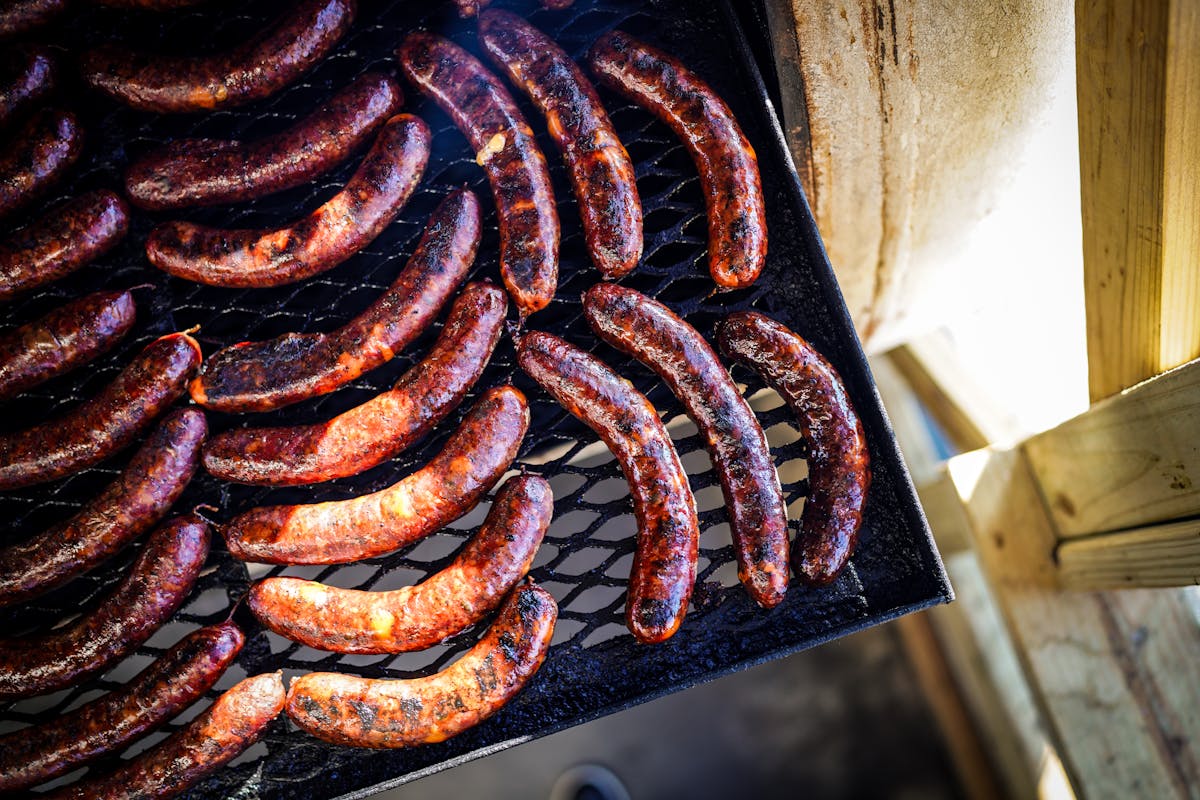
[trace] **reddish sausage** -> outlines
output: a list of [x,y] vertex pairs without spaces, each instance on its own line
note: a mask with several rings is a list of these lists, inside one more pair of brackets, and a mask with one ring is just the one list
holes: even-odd
[[537,476],[518,476],[508,481],[499,492],[481,528],[451,564],[419,585],[386,592],[348,590],[290,577],[269,578],[252,586],[247,603],[257,618],[269,629],[310,647],[342,653],[396,653],[426,649],[480,621],[500,604],[504,597],[528,571],[553,514],[553,498],[549,483]]
[[0,243],[0,302],[5,302],[20,294],[68,275],[112,249],[128,232],[128,214],[126,205],[117,195],[107,190],[97,190],[79,196],[61,205]]
[[420,539],[469,511],[511,465],[530,421],[524,395],[509,385],[488,390],[478,401],[440,453],[423,468],[381,491],[347,500],[305,505],[260,507],[233,519],[224,531],[230,554],[245,560],[281,564],[317,564],[344,563],[388,553]]
[[44,25],[63,12],[67,4],[66,0],[5,0],[0,6],[0,38],[12,37]]
[[0,127],[4,126],[52,91],[56,83],[55,64],[48,51],[35,47],[11,48],[0,63]]
[[715,282],[723,289],[739,289],[754,283],[763,268],[767,247],[767,232],[764,201],[755,153],[724,101],[703,81],[674,58],[617,30],[601,36],[588,55],[589,67],[601,82],[654,114],[674,131],[690,152],[698,168],[708,210],[710,271]]
[[91,570],[162,519],[189,482],[198,465],[200,449],[207,430],[203,413],[193,409],[182,409],[172,413],[146,441],[120,477],[70,519],[15,545],[0,550],[0,607],[25,601],[60,585],[79,574]]
[[679,457],[653,405],[628,382],[594,357],[552,335],[534,331],[523,336],[518,349],[519,365],[566,409],[594,430],[615,454],[629,484],[639,528],[626,608],[627,624],[637,639],[648,644],[664,641],[674,634],[683,620],[695,580],[697,566],[699,531],[694,499]]
[[633,166],[591,84],[567,54],[547,36],[510,11],[489,10],[479,15],[479,41],[490,60],[526,93],[546,118],[548,129],[562,153],[571,179],[593,264],[608,278],[619,278],[634,269],[642,253],[642,215]]
[[154,211],[197,206],[211,206],[250,200],[306,183],[336,167],[376,133],[386,120],[398,112],[403,99],[400,88],[394,79],[378,73],[365,73],[299,122],[280,133],[249,143],[209,139],[178,139],[141,157],[125,173],[125,189],[132,202],[140,208]]
[[337,673],[310,673],[293,680],[288,696],[287,713],[297,725],[317,737],[336,744],[375,748],[396,748],[443,741],[484,721],[516,696],[538,670],[547,653],[557,617],[557,605],[549,593],[530,582],[513,590],[486,635],[458,661],[440,673],[428,677],[405,680],[366,679]]
[[327,54],[350,27],[356,11],[355,0],[307,0],[285,14],[263,32],[231,50],[211,56],[150,56],[107,45],[91,50],[83,56],[81,68],[84,79],[90,86],[136,109],[160,113],[193,112],[240,105],[268,97],[294,81]]
[[640,360],[662,377],[698,426],[717,471],[727,505],[741,582],[759,605],[770,609],[782,600],[787,588],[789,546],[786,507],[767,439],[754,414],[711,347],[697,331],[663,305],[635,291],[612,284],[596,284],[585,294],[584,311],[590,325],[601,339]]
[[186,333],[175,333],[156,339],[109,384],[96,395],[66,414],[36,426],[0,436],[0,489],[8,489],[55,480],[100,462],[131,444],[136,436],[180,396],[199,365],[201,356],[198,344]]
[[74,114],[54,109],[43,109],[34,115],[11,136],[0,151],[0,218],[32,201],[60,178],[78,158],[82,150],[83,135]]
[[427,328],[466,275],[475,257],[480,235],[480,210],[475,196],[465,188],[449,195],[434,213],[413,256],[386,292],[358,317],[331,333],[291,333],[262,342],[242,342],[212,354],[189,389],[194,402],[217,411],[266,411],[331,392],[391,359]]
[[13,791],[42,783],[122,748],[160,726],[199,699],[222,675],[244,644],[244,635],[232,621],[194,631],[143,670],[123,687],[40,725],[18,730],[0,737],[0,791]]
[[477,163],[485,169],[492,189],[499,218],[501,274],[522,319],[546,306],[554,296],[558,272],[559,225],[547,164],[530,128],[505,87],[477,59],[452,42],[429,33],[419,32],[407,35],[396,53],[407,79],[449,114],[475,151]]
[[155,227],[145,243],[148,259],[156,267],[178,277],[210,285],[232,287],[270,287],[293,283],[334,268],[372,241],[393,221],[418,184],[429,156],[430,133],[426,124],[416,117],[402,113],[387,122],[364,159],[343,190],[313,212],[288,226],[271,230],[215,228],[183,221],[169,222]]
[[44,694],[78,684],[102,671],[144,642],[169,618],[188,596],[208,554],[209,532],[206,522],[190,516],[171,518],[150,536],[126,577],[97,607],[86,610],[81,618],[72,624],[30,637],[0,640],[0,699]]
[[454,0],[456,6],[460,17],[465,19],[476,15],[484,8],[490,5],[491,0]]
[[131,292],[100,291],[68,303],[40,318],[16,329],[0,335],[0,398],[10,397],[91,361],[109,350],[128,333],[135,320],[136,309]]
[[51,800],[162,800],[182,793],[238,756],[258,740],[284,707],[286,696],[280,672],[249,677],[222,694],[212,706],[181,730],[135,759],[123,763],[112,772],[96,778],[89,776],[80,782],[43,796]]
[[228,430],[204,446],[204,465],[211,474],[224,480],[261,485],[292,485],[325,481],[357,474],[396,456],[425,434],[461,402],[464,395],[480,377],[499,338],[508,306],[503,291],[488,283],[469,283],[452,308],[441,334],[424,361],[413,367],[388,391],[326,422],[278,428],[248,428]]
[[809,492],[801,518],[801,528],[791,555],[796,573],[811,585],[831,582],[845,565],[855,548],[870,477],[869,455],[863,428],[835,369],[810,344],[780,324],[756,312],[738,312],[730,315],[719,328],[719,344],[724,355],[752,366],[786,401],[796,416],[808,452]]

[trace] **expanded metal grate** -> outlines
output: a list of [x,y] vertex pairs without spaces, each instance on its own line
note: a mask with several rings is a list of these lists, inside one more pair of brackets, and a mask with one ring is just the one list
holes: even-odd
[[[665,301],[711,339],[714,324],[731,310],[757,307],[811,339],[839,367],[864,421],[875,471],[860,548],[843,576],[819,591],[794,584],[782,606],[765,613],[750,602],[738,583],[720,488],[696,431],[666,387],[647,369],[594,340],[582,318],[580,294],[600,277],[589,261],[564,170],[535,110],[517,95],[550,161],[563,229],[560,287],[556,300],[530,322],[593,351],[635,382],[661,411],[692,480],[702,524],[700,572],[691,610],[679,634],[662,646],[636,645],[623,624],[624,593],[632,559],[634,523],[624,480],[607,449],[516,369],[512,343],[506,336],[476,389],[436,431],[401,456],[360,476],[317,486],[273,490],[227,485],[201,474],[177,506],[212,504],[222,520],[258,504],[342,499],[386,487],[426,462],[442,445],[477,396],[488,387],[511,380],[529,396],[533,421],[518,466],[546,476],[554,489],[557,513],[531,574],[558,599],[562,611],[549,657],[530,687],[496,717],[449,742],[402,751],[362,751],[325,745],[279,719],[265,739],[189,797],[308,797],[357,796],[776,657],[948,598],[949,590],[758,76],[734,14],[713,0],[657,0],[647,3],[581,0],[567,12],[543,12],[531,2],[509,3],[578,58],[600,33],[616,26],[665,47],[707,78],[730,104],[759,155],[767,201],[771,252],[762,279],[748,290],[717,295],[707,273],[705,208],[695,168],[674,135],[643,111],[602,90],[601,95],[635,162],[645,214],[645,261],[623,283]],[[487,185],[464,140],[445,115],[406,87],[406,109],[422,116],[434,130],[433,155],[421,186],[399,220],[361,253],[327,274],[286,288],[241,290],[203,287],[165,276],[146,263],[141,247],[151,226],[168,216],[135,212],[131,235],[117,251],[53,287],[0,311],[4,324],[21,323],[97,287],[152,286],[138,290],[139,318],[133,337],[100,361],[6,404],[0,427],[19,428],[65,410],[109,381],[136,352],[156,335],[197,325],[205,353],[236,341],[335,328],[364,309],[400,271],[433,208],[448,191],[465,183],[476,191],[487,210],[484,240],[470,279],[498,278],[495,218]],[[82,115],[88,136],[84,160],[57,198],[100,186],[116,187],[129,159],[170,138],[188,136],[253,139],[286,126],[367,68],[396,73],[392,52],[403,33],[419,26],[442,32],[475,51],[473,25],[457,19],[448,3],[362,1],[357,23],[332,55],[294,86],[257,105],[199,116],[157,117],[124,109],[72,85],[60,90],[58,101]],[[342,586],[383,590],[410,584],[445,566],[486,513],[487,502],[446,530],[390,556],[339,567],[248,567],[229,557],[218,540],[199,587],[175,619],[117,667],[84,686],[0,707],[0,732],[47,719],[119,686],[193,628],[221,620],[252,579],[271,574],[298,575]],[[250,0],[165,15],[87,8],[40,35],[69,61],[85,44],[112,38],[160,52],[201,52],[238,42],[288,4]],[[376,677],[412,677],[443,669],[477,640],[483,624],[427,651],[397,656],[342,656],[311,650],[264,631],[241,609],[248,646],[210,696],[250,674],[282,668],[288,677],[312,670],[343,670]],[[0,495],[1,542],[14,541],[67,516],[118,473],[126,456],[60,483]],[[214,432],[244,424],[286,424],[326,419],[385,390],[426,351],[438,332],[434,328],[392,362],[337,393],[284,410],[256,416],[208,415]],[[188,219],[227,226],[267,228],[305,213],[339,189],[357,165],[357,157],[316,183],[248,204],[185,213]],[[769,435],[793,518],[798,516],[806,490],[804,456],[787,408],[746,369],[734,370]],[[24,607],[0,612],[5,636],[52,627],[102,595],[133,560],[134,547],[100,570]],[[138,753],[200,713],[199,704],[125,754]]]

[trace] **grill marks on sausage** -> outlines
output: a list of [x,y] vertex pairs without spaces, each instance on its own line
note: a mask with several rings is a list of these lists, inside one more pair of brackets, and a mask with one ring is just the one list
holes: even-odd
[[531,129],[502,83],[469,53],[450,41],[424,31],[407,35],[396,54],[407,80],[440,106],[450,116],[475,151],[477,163],[485,169],[493,192],[499,219],[501,274],[522,318],[545,307],[554,296],[558,276],[559,223],[546,160],[535,140]]
[[349,29],[356,11],[355,0],[306,0],[255,37],[229,51],[212,56],[192,57],[151,56],[114,46],[101,46],[83,55],[81,70],[85,81],[94,88],[138,110],[163,113],[196,112],[240,105],[270,96],[295,80],[325,56]]
[[612,284],[596,284],[585,294],[584,311],[590,326],[601,339],[646,364],[664,379],[703,433],[702,438],[718,473],[728,509],[740,581],[758,604],[769,609],[780,603],[787,589],[789,548],[786,506],[766,437],[754,414],[711,347],[695,329],[663,305],[635,291]]
[[501,335],[507,304],[504,292],[489,283],[470,283],[454,303],[441,334],[424,360],[405,373],[392,389],[325,422],[287,427],[234,429],[217,436],[204,447],[204,464],[210,473],[225,480],[259,485],[291,485],[325,481],[357,474],[395,456],[422,437],[455,408],[482,373]]
[[338,744],[375,748],[398,748],[442,741],[465,731],[493,715],[524,688],[545,659],[557,617],[557,606],[550,594],[530,581],[511,591],[494,622],[480,641],[457,662],[436,675],[408,680],[369,679],[333,673],[310,673],[292,681],[286,712],[301,728],[324,740]]
[[738,312],[730,315],[719,328],[719,344],[724,355],[753,367],[787,402],[797,419],[803,441],[809,453],[809,493],[802,512],[800,531],[792,550],[792,563],[798,575],[809,584],[823,585],[835,579],[854,551],[871,476],[868,450],[862,426],[836,370],[814,347],[784,326],[756,312]]
[[39,196],[60,179],[79,157],[83,146],[83,133],[76,118],[72,113],[54,109],[44,109],[36,113],[11,135],[0,149],[0,217],[5,216]]
[[57,81],[55,63],[48,50],[38,47],[12,47],[0,61],[0,127],[5,126],[47,95],[53,90]]
[[676,59],[619,31],[610,31],[599,38],[588,55],[590,69],[600,82],[646,109],[670,127],[688,149],[697,166],[706,200],[709,226],[709,264],[713,280],[723,289],[745,288],[755,281],[763,268],[767,247],[765,207],[756,155],[727,105],[708,85]]
[[615,454],[629,485],[639,528],[626,608],[627,623],[636,638],[645,643],[662,642],[674,634],[684,618],[696,576],[699,533],[694,497],[676,451],[653,405],[636,389],[599,360],[553,335],[535,331],[523,335],[517,352],[520,366],[567,410],[593,429]]
[[408,200],[419,181],[429,157],[430,131],[422,120],[403,113],[389,120],[344,189],[309,215],[288,226],[269,230],[223,229],[180,221],[159,224],[147,238],[146,253],[152,264],[167,273],[196,282],[225,287],[266,287],[290,284],[331,269],[370,243],[389,225]]

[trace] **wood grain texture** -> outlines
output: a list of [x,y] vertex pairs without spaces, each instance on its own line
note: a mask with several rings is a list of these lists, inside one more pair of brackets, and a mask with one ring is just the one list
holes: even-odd
[[1144,527],[1129,532],[1105,534],[1067,541],[1058,546],[1057,555],[1061,582],[1064,588],[1074,590],[1122,589],[1132,587],[1173,587],[1200,584],[1200,519]]

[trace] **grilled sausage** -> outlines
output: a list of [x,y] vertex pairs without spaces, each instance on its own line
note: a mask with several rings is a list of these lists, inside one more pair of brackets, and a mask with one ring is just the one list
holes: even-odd
[[601,339],[646,364],[664,379],[699,429],[717,471],[727,506],[738,565],[739,578],[756,603],[768,609],[781,602],[788,585],[789,544],[786,507],[767,439],[754,414],[711,347],[695,329],[663,305],[635,291],[612,284],[596,284],[585,294],[584,311],[590,325]]
[[8,489],[51,481],[101,462],[132,443],[136,436],[184,392],[188,381],[196,371],[201,359],[199,345],[184,332],[161,337],[150,344],[116,378],[96,395],[66,414],[36,426],[0,436],[0,489]]
[[557,605],[549,593],[530,582],[516,588],[506,600],[498,616],[483,638],[456,663],[436,675],[408,680],[367,679],[336,673],[310,673],[293,680],[286,706],[288,716],[302,728],[320,739],[338,744],[374,748],[398,748],[442,741],[469,729],[493,715],[522,690],[541,665],[548,650],[557,617]]
[[332,391],[390,360],[428,327],[459,284],[464,280],[476,254],[481,228],[478,200],[465,188],[450,194],[433,214],[411,259],[387,290],[367,310],[341,328],[329,333],[290,333],[262,342],[242,342],[212,354],[189,389],[194,402],[219,411],[263,411],[282,407]]
[[608,278],[617,279],[634,269],[642,253],[642,215],[633,165],[596,94],[596,90],[566,53],[553,40],[515,14],[501,10],[489,10],[479,15],[479,41],[490,60],[526,93],[546,118],[548,130],[560,149],[569,171],[593,264]]
[[150,263],[169,274],[204,284],[229,287],[269,287],[290,284],[334,268],[368,244],[390,224],[408,200],[419,181],[429,157],[430,132],[426,124],[416,117],[402,113],[388,121],[345,188],[312,213],[283,228],[266,230],[216,228],[183,221],[168,222],[155,227],[147,239],[146,250]]
[[0,128],[6,125],[52,91],[56,82],[55,63],[47,50],[35,47],[13,47],[0,61]]
[[673,130],[688,149],[697,166],[706,200],[709,226],[709,262],[711,275],[721,289],[739,289],[754,283],[763,268],[767,247],[765,208],[756,155],[725,102],[696,75],[672,57],[619,31],[610,31],[599,38],[588,55],[589,66],[600,82],[653,113]]
[[203,413],[193,409],[182,409],[172,413],[146,441],[120,477],[70,519],[24,541],[0,550],[0,607],[30,599],[62,584],[73,577],[94,568],[162,519],[189,482],[198,465],[200,450],[207,428]]
[[646,644],[664,641],[674,634],[683,620],[696,577],[699,533],[694,497],[676,451],[654,407],[633,385],[589,354],[550,334],[534,331],[523,336],[518,349],[519,366],[567,410],[593,429],[614,453],[629,484],[639,528],[626,606],[627,625],[635,637]]
[[425,360],[413,367],[388,391],[326,422],[288,427],[234,429],[217,436],[205,446],[203,458],[208,472],[223,480],[262,485],[290,485],[320,482],[357,474],[396,456],[425,434],[459,404],[467,391],[479,379],[499,338],[507,306],[504,292],[489,283],[469,283],[450,311],[445,327]]
[[214,55],[195,57],[149,56],[106,44],[83,55],[81,69],[85,81],[92,87],[138,110],[163,113],[193,112],[232,107],[268,97],[294,81],[327,54],[350,27],[357,9],[354,0],[306,0],[272,24],[268,29],[231,50]]
[[487,490],[498,481],[515,457],[530,420],[524,395],[509,385],[486,391],[439,454],[423,468],[381,491],[347,500],[305,505],[262,507],[244,513],[230,522],[224,532],[230,554],[245,560],[281,564],[320,564],[343,563],[385,554],[423,538],[473,508]]
[[386,120],[398,112],[403,99],[399,85],[391,77],[378,73],[365,73],[306,117],[280,133],[250,143],[209,139],[179,139],[138,158],[125,173],[125,190],[131,201],[140,208],[156,211],[197,206],[210,206],[251,200],[306,183],[336,167],[376,133]]
[[45,723],[0,736],[0,792],[14,791],[43,783],[123,747],[160,726],[199,699],[222,675],[244,644],[244,635],[231,620],[193,632],[143,670],[123,687]]
[[719,345],[726,356],[751,366],[784,398],[796,416],[808,454],[809,492],[801,517],[801,527],[792,551],[793,568],[805,582],[820,585],[834,580],[854,551],[871,476],[868,450],[863,429],[838,374],[831,364],[806,341],[780,324],[756,312],[739,312],[729,315],[719,328]]
[[6,302],[20,294],[59,279],[77,270],[115,247],[128,232],[128,216],[126,204],[115,194],[107,190],[97,190],[79,196],[61,205],[0,243],[0,302]]
[[490,5],[491,0],[454,0],[459,16],[464,19],[477,15],[482,9]]
[[546,306],[555,294],[558,271],[559,223],[546,160],[535,141],[533,133],[505,87],[478,60],[451,41],[423,31],[407,35],[396,53],[407,79],[448,113],[475,151],[477,163],[484,168],[492,188],[499,219],[501,275],[522,319]]
[[280,672],[248,677],[221,695],[213,705],[185,727],[135,759],[123,763],[112,772],[96,778],[89,776],[80,782],[43,796],[51,800],[161,800],[182,793],[235,758],[260,739],[284,707],[286,696]]
[[135,320],[136,310],[132,294],[127,291],[100,291],[70,302],[30,323],[0,335],[0,398],[10,397],[95,359],[110,349],[128,333]]
[[78,158],[82,150],[83,135],[74,114],[54,109],[43,109],[35,114],[12,135],[0,152],[0,218],[30,202],[59,180]]
[[44,694],[78,684],[108,667],[148,639],[186,599],[207,557],[209,542],[208,524],[197,518],[188,516],[172,518],[159,527],[148,539],[144,548],[123,580],[98,606],[87,611],[75,623],[38,635],[17,639],[0,640],[0,699]]
[[314,648],[336,652],[366,654],[407,652],[426,649],[478,622],[497,607],[517,582],[527,573],[553,515],[553,498],[549,484],[540,477],[523,475],[509,480],[500,490],[480,530],[450,565],[416,586],[382,592],[349,590],[291,577],[270,577],[252,586],[247,603],[260,622],[278,634]]
[[46,24],[63,12],[67,4],[66,0],[7,0],[0,4],[0,38],[13,37]]

